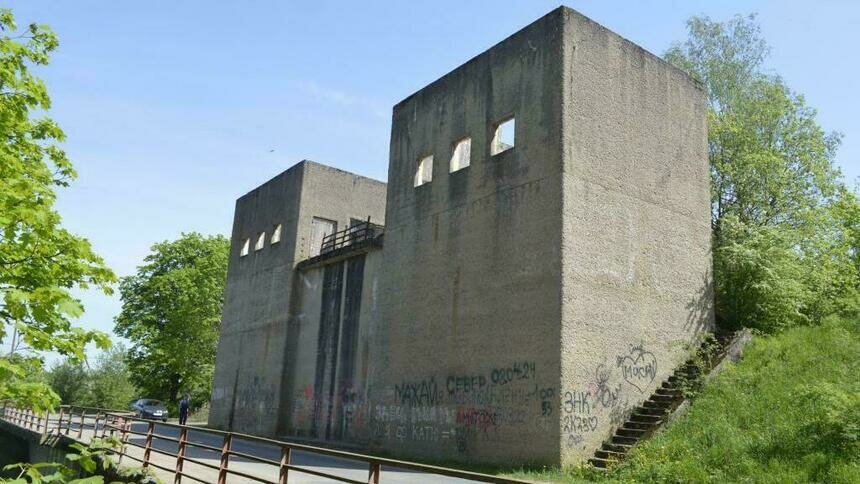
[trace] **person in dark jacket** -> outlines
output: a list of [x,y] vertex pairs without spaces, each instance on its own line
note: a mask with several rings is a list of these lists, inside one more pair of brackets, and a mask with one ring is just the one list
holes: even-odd
[[188,393],[185,393],[184,398],[180,401],[179,408],[179,425],[186,425],[190,403],[190,399]]

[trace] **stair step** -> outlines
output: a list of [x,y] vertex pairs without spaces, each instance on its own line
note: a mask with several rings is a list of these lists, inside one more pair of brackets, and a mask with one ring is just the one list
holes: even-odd
[[648,415],[632,414],[629,418],[630,422],[644,423],[652,425],[656,425],[662,422],[661,416]]
[[657,409],[666,409],[671,405],[667,402],[663,402],[648,400],[643,402],[642,406],[646,408],[652,409],[656,408]]
[[662,387],[655,390],[655,394],[659,395],[663,395],[677,397],[682,395],[681,391],[675,388],[668,388]]
[[678,390],[677,381],[671,381],[667,380],[662,383],[661,388],[667,390]]
[[633,421],[628,421],[623,424],[622,428],[642,430],[648,430],[655,426],[654,423],[649,423]]
[[625,454],[629,451],[632,446],[625,444],[619,444],[606,442],[601,445],[601,450],[614,452],[617,453]]
[[634,429],[626,428],[622,427],[622,428],[617,429],[615,435],[619,436],[628,437],[640,438],[644,435],[645,431],[641,429]]
[[618,461],[623,460],[626,454],[624,453],[612,451],[604,450],[603,449],[595,451],[595,457],[607,460],[613,460]]
[[592,465],[593,466],[600,469],[607,469],[611,463],[611,462],[605,459],[598,458],[594,457],[595,458],[590,458],[589,461]]
[[656,408],[638,407],[634,410],[634,414],[655,416],[662,417],[666,412],[665,408]]
[[620,444],[633,445],[637,443],[639,439],[636,437],[630,437],[617,435],[613,435],[610,440],[613,443]]
[[667,395],[663,395],[655,394],[651,396],[649,400],[656,402],[661,402],[670,403],[674,402],[677,398],[678,397]]

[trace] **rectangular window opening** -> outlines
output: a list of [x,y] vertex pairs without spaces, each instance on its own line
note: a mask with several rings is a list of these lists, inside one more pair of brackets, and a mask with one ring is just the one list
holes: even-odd
[[458,171],[469,166],[470,165],[471,147],[471,138],[464,138],[456,143],[451,157],[449,171],[451,173]]
[[515,144],[515,117],[511,117],[497,124],[491,146],[491,155],[496,155],[513,148]]
[[414,187],[417,187],[432,181],[432,174],[433,156],[432,155],[424,157],[420,160],[414,176]]
[[255,251],[258,251],[263,249],[264,248],[265,240],[265,232],[261,232],[258,236],[254,247]]
[[270,241],[270,245],[275,244],[280,242],[281,238],[282,225],[280,224],[276,224],[273,229]]
[[242,247],[240,251],[240,257],[243,257],[249,254],[250,239],[249,238],[245,238],[243,242]]
[[331,249],[334,242],[330,236],[337,231],[337,222],[319,217],[312,217],[311,237],[309,251],[311,257],[318,255]]

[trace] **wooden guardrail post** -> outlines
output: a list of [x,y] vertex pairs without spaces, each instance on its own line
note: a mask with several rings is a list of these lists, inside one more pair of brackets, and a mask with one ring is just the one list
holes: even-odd
[[82,408],[80,418],[80,422],[78,432],[78,439],[80,440],[82,437],[84,426],[85,418],[85,414],[86,410]]
[[143,461],[142,465],[145,469],[148,466],[150,457],[154,428],[154,422],[150,421],[148,425],[145,443]]
[[61,405],[60,409],[59,418],[57,428],[57,435],[60,435],[60,433],[62,429],[62,424],[64,412],[64,409]]
[[377,462],[370,462],[368,481],[368,484],[379,484],[380,475],[381,469],[381,465]]
[[184,461],[184,458],[186,451],[187,431],[187,427],[182,426],[180,433],[178,446],[177,451],[177,456],[175,469],[175,473],[174,484],[180,484],[181,480]]
[[[105,419],[104,424],[102,428],[102,438],[105,438],[107,434],[109,425],[112,427],[115,425],[116,421],[115,417],[109,413],[105,413]],[[110,431],[112,438],[114,430],[111,427]]]
[[228,472],[229,458],[229,454],[232,444],[232,434],[225,434],[224,440],[222,445],[221,454],[221,458],[219,468],[218,484],[226,484],[226,480]]
[[49,431],[50,416],[50,412],[51,411],[47,410],[45,411],[43,435],[48,435]]
[[69,407],[69,410],[67,424],[65,431],[65,435],[69,435],[74,417],[74,412],[72,407]]
[[288,481],[288,474],[290,461],[291,457],[291,448],[286,446],[282,446],[281,449],[280,472],[279,475],[279,484],[286,484]]
[[105,421],[103,428],[102,436],[103,438],[107,435],[108,429],[108,415],[110,418],[110,436],[113,437],[115,433],[115,428],[117,424],[117,417],[112,414],[106,414]]
[[127,448],[128,436],[128,432],[130,425],[130,419],[123,418],[122,422],[121,431],[121,451],[120,456],[118,460],[118,466],[122,461],[122,457],[126,454]]

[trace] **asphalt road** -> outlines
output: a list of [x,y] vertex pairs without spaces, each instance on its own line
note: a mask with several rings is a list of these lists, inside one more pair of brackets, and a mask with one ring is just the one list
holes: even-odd
[[[368,478],[368,463],[298,450],[292,450],[290,464],[315,471],[366,482]],[[475,482],[474,481],[383,466],[380,478],[382,484],[429,483],[449,484]],[[257,441],[248,441],[234,436],[231,446],[231,450],[276,462],[280,461],[281,451],[279,446]],[[275,465],[263,463],[253,460],[230,455],[229,468],[277,482],[279,468]],[[177,451],[178,443],[160,437],[178,439],[180,432],[178,428],[155,423],[152,448],[173,454]],[[220,450],[224,439],[219,435],[200,430],[190,430],[187,435],[188,443],[201,443]],[[220,460],[220,452],[188,445],[186,449],[186,457],[208,463],[217,467]],[[184,469],[188,472],[203,477],[204,482],[214,482],[218,471],[186,461]],[[291,470],[288,482],[305,483],[326,483],[335,482],[331,479]],[[153,451],[151,455],[152,461],[172,469],[176,458],[166,456]],[[146,440],[145,436],[131,434],[129,438],[129,442],[143,446]],[[148,424],[136,421],[131,428],[135,432],[146,433]],[[228,483],[241,482],[256,482],[250,479],[232,475],[228,479]],[[163,481],[168,475],[157,471]],[[75,424],[71,435],[75,435]]]

